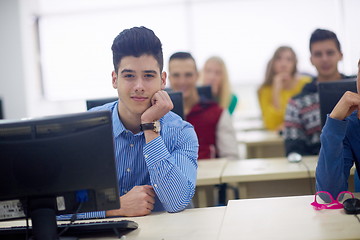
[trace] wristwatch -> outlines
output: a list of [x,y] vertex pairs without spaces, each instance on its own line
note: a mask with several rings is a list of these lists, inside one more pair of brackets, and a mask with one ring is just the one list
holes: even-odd
[[158,121],[153,121],[155,122],[140,124],[140,130],[143,131],[148,130],[152,130],[156,133],[159,133],[161,129],[160,122]]

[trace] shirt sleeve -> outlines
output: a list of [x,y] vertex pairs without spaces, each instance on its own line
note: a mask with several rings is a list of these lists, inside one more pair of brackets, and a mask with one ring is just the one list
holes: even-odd
[[191,125],[186,125],[183,129],[175,134],[174,139],[175,148],[170,153],[166,146],[162,137],[160,136],[154,139],[145,145],[143,151],[145,160],[149,171],[151,184],[166,211],[171,212],[177,212],[183,210],[190,203],[195,191],[197,171],[198,143],[196,133]]
[[[76,218],[77,220],[86,219],[101,218],[105,218],[106,216],[106,215],[105,211],[97,211],[99,212],[94,212],[78,213]],[[73,215],[74,214],[67,214],[63,215],[57,216],[57,220],[60,221],[69,221]]]
[[338,194],[342,191],[348,190],[348,179],[350,174],[350,170],[353,164],[353,159],[350,146],[346,137],[346,134],[348,122],[330,118],[328,115],[327,119],[320,138],[321,140],[321,145],[318,163],[316,170],[316,187],[317,191],[328,191],[336,198]]
[[229,159],[239,159],[239,154],[238,150],[239,150],[234,128],[233,126],[231,117],[228,111],[224,110],[221,115],[218,123],[216,129],[216,146],[219,157],[225,157]]

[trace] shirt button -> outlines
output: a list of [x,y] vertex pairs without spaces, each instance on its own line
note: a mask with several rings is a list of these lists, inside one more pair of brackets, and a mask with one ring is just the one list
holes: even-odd
[[154,187],[157,187],[157,184],[154,184]]
[[129,168],[127,168],[126,171],[129,172],[132,170]]
[[134,144],[130,144],[130,147],[134,147]]
[[124,193],[127,193],[129,191],[125,190],[124,189]]
[[146,153],[145,158],[148,158],[148,155]]

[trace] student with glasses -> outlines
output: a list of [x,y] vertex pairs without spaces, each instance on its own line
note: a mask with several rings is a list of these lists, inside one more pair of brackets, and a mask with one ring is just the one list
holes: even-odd
[[316,185],[317,191],[328,191],[335,198],[339,193],[348,189],[348,179],[350,174],[350,170],[355,163],[358,172],[360,169],[360,110],[360,82],[360,61],[359,59],[358,66],[357,89],[358,93],[354,93],[349,91],[344,94],[332,111],[327,117],[326,122],[321,135],[321,146],[318,164],[316,170]]

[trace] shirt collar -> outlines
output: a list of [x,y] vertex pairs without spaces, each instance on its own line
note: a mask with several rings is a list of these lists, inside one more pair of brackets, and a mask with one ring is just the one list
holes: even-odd
[[114,137],[120,136],[119,135],[123,132],[127,130],[125,128],[119,117],[118,110],[118,101],[114,106],[112,113],[113,132]]

